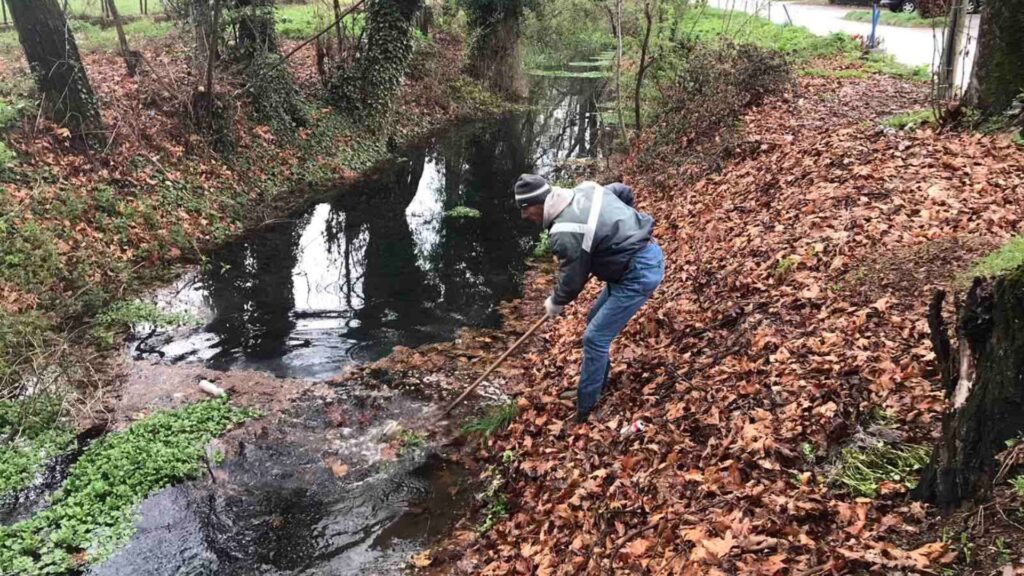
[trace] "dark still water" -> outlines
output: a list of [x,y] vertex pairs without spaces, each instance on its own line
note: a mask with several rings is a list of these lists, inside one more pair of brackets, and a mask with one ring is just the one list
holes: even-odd
[[[594,79],[539,82],[542,104],[527,112],[454,128],[381,164],[356,181],[335,190],[322,201],[212,252],[202,270],[182,281],[163,297],[169,308],[188,311],[204,321],[204,328],[144,343],[142,349],[159,349],[166,361],[201,361],[216,369],[250,368],[290,377],[319,378],[330,376],[347,364],[375,359],[387,354],[395,345],[414,346],[451,338],[461,326],[492,326],[498,322],[497,303],[519,296],[527,256],[537,240],[538,227],[522,221],[512,199],[511,186],[520,173],[535,171],[548,174],[566,158],[595,156],[598,130],[597,96],[600,86]],[[453,217],[445,214],[461,205],[479,211],[479,217]]]

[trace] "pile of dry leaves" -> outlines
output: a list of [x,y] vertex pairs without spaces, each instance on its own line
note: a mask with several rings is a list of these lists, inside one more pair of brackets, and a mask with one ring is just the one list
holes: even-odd
[[[813,445],[819,454],[834,454],[874,409],[891,413],[904,440],[931,443],[944,402],[936,387],[925,316],[931,288],[949,285],[966,262],[1024,229],[1024,153],[1006,137],[921,130],[907,134],[879,128],[879,119],[898,110],[924,106],[924,88],[889,77],[873,76],[865,79],[802,78],[798,92],[750,111],[745,119],[745,142],[723,173],[695,181],[683,173],[626,173],[642,204],[658,221],[657,236],[667,255],[667,277],[658,293],[630,324],[613,348],[614,372],[595,417],[586,426],[572,424],[573,406],[557,394],[575,385],[586,312],[596,286],[505,372],[511,392],[519,394],[520,418],[480,454],[494,462],[514,456],[507,473],[508,517],[481,536],[467,520],[433,561],[444,572],[483,574],[571,574],[580,573],[727,574],[939,573],[957,551],[921,526],[936,513],[905,498],[905,486],[884,483],[878,499],[856,498],[829,484],[823,467],[801,455],[801,446]],[[644,432],[622,438],[620,427],[637,419],[649,425]]]

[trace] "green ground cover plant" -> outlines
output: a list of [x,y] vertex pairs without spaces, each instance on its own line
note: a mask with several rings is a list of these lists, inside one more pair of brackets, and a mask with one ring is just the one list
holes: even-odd
[[864,448],[844,448],[841,452],[836,466],[831,475],[831,482],[847,489],[855,496],[872,498],[877,496],[881,483],[887,481],[900,484],[909,489],[916,484],[916,472],[928,462],[930,451],[927,447],[905,444],[880,444]]
[[105,559],[129,538],[133,531],[133,515],[136,507],[146,496],[159,489],[198,475],[202,468],[205,445],[231,427],[256,416],[256,412],[232,406],[225,397],[189,405],[177,410],[157,412],[119,432],[109,434],[90,445],[75,464],[59,490],[52,496],[49,506],[28,519],[9,526],[0,527],[0,573],[31,576],[66,572]]
[[936,115],[934,110],[930,108],[912,111],[895,115],[887,118],[882,121],[882,125],[897,130],[911,131],[928,124],[934,124],[937,120]]
[[58,399],[47,396],[37,396],[0,401],[0,497],[16,492],[26,487],[46,461],[66,451],[74,440],[73,430],[60,418],[61,405]]

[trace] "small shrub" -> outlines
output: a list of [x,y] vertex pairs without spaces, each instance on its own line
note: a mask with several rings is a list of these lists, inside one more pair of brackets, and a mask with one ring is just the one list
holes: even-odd
[[653,124],[641,135],[636,162],[641,169],[651,172],[667,171],[670,166],[676,172],[683,166],[683,174],[695,178],[717,168],[731,151],[738,133],[740,116],[747,107],[758,105],[768,97],[784,90],[792,84],[792,74],[786,57],[780,52],[751,44],[737,45],[725,41],[709,44],[683,44],[667,59],[675,64],[659,70],[657,78],[657,107]]
[[468,435],[478,434],[484,438],[488,438],[496,433],[499,433],[505,430],[519,414],[518,406],[515,400],[510,400],[509,402],[490,408],[484,417],[468,424],[462,427],[462,433]]
[[892,116],[882,121],[882,125],[896,130],[907,131],[913,131],[922,126],[928,124],[934,124],[936,121],[936,115],[934,109],[928,108],[904,113]]
[[1024,475],[1020,475],[1010,480],[1010,484],[1015,492],[1019,497],[1024,498]]
[[832,482],[846,488],[855,496],[872,498],[877,496],[880,484],[885,481],[901,484],[907,488],[912,488],[915,483],[913,474],[927,463],[929,456],[929,450],[923,446],[879,444],[862,449],[858,448],[847,448],[843,449],[832,475]]

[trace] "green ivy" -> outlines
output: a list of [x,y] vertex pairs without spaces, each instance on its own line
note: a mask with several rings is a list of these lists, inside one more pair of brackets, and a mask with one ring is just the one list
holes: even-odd
[[328,87],[328,94],[334,102],[360,119],[371,119],[383,117],[390,108],[391,100],[403,81],[412,52],[412,19],[420,5],[420,0],[369,0],[367,7],[365,43],[360,46],[353,67],[340,69],[332,78]]
[[130,426],[124,431],[108,435],[92,444],[73,467],[64,483],[51,499],[51,505],[27,520],[0,528],[0,574],[17,574],[26,576],[66,573],[89,563],[95,563],[108,557],[132,535],[134,509],[150,493],[199,474],[206,444],[232,426],[256,416],[254,412],[231,406],[225,398],[191,404],[178,410],[158,412]]

